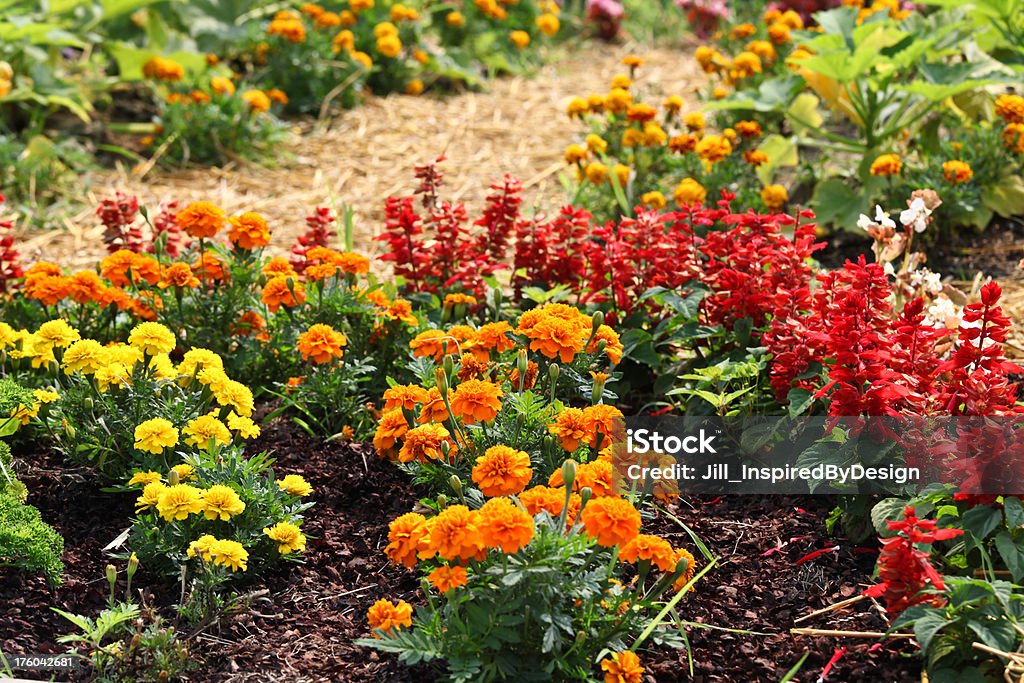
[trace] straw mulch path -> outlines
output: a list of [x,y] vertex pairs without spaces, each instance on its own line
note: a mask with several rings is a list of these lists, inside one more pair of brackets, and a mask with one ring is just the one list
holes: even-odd
[[[283,152],[292,158],[277,169],[243,165],[168,172],[156,169],[139,178],[138,170],[120,169],[97,178],[85,203],[89,206],[118,190],[139,196],[140,202],[154,208],[161,200],[212,201],[231,213],[252,210],[266,216],[274,232],[273,247],[285,251],[304,228],[304,216],[318,204],[340,209],[343,203],[356,211],[354,248],[370,255],[378,250],[371,237],[381,231],[383,202],[388,195],[410,193],[416,184],[411,174],[413,165],[444,155],[448,198],[467,202],[471,210],[485,199],[490,184],[509,172],[524,182],[526,205],[556,210],[568,197],[558,178],[566,170],[562,157],[565,146],[581,139],[581,127],[565,116],[565,106],[573,96],[607,91],[610,78],[628,69],[618,63],[627,54],[641,54],[647,60],[636,81],[650,96],[679,93],[695,105],[694,92],[703,79],[689,49],[652,49],[637,45],[586,44],[527,77],[496,80],[486,92],[462,94],[445,98],[396,96],[373,99],[306,134],[296,136]],[[49,258],[69,267],[90,267],[103,255],[102,230],[90,207],[65,220],[67,231],[28,236],[20,249],[27,262]]]

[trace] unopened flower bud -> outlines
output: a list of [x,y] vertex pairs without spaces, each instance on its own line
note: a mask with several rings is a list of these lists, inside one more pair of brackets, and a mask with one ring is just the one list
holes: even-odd
[[462,482],[458,475],[452,475],[449,480],[450,485],[456,493],[461,493],[462,489]]
[[180,483],[180,476],[178,471],[172,469],[168,474],[167,479],[169,486],[173,486]]
[[572,490],[576,478],[577,470],[577,464],[575,460],[569,459],[564,461],[562,468],[562,473],[564,484],[568,490]]
[[443,368],[435,368],[434,374],[436,383],[439,391],[442,397],[447,397],[449,388],[448,378]]
[[140,562],[135,552],[133,552],[130,557],[127,566],[127,575],[130,580],[135,574],[140,564]]
[[557,364],[553,364],[549,366],[549,376],[552,382],[557,382],[560,372],[560,368]]
[[593,494],[592,488],[588,486],[584,486],[580,491],[581,503],[581,507],[589,501]]
[[594,335],[598,330],[604,323],[605,317],[603,311],[596,311],[592,317],[592,328]]
[[524,389],[525,379],[529,369],[528,357],[525,349],[520,349],[517,355],[516,364],[516,368],[518,373],[520,385],[520,389]]
[[450,355],[445,355],[442,361],[442,367],[447,375],[450,376],[454,373],[454,358]]
[[448,503],[448,497],[444,494],[439,494],[436,500],[439,510],[443,510],[447,507]]
[[108,564],[106,567],[106,578],[110,587],[111,596],[113,596],[116,584],[117,578],[117,571],[116,567],[112,564]]

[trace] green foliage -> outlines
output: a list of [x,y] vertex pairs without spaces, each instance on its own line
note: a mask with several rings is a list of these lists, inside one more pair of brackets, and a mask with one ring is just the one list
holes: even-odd
[[24,504],[7,490],[0,489],[0,567],[13,567],[18,570],[42,573],[53,586],[61,584],[64,566],[60,558],[64,548],[64,540],[56,531],[42,520],[39,511],[34,507]]

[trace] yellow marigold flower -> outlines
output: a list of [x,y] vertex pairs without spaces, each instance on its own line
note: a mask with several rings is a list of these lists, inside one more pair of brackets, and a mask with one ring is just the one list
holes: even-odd
[[43,323],[35,333],[35,340],[41,348],[51,348],[55,347],[64,348],[81,339],[80,333],[72,327],[63,319],[57,319]]
[[617,114],[621,114],[625,112],[633,101],[633,96],[628,90],[621,88],[612,88],[604,99],[604,108],[608,111]]
[[627,90],[633,85],[633,81],[628,75],[620,74],[613,77],[609,86],[613,89],[618,89]]
[[261,300],[271,312],[276,312],[282,305],[286,307],[293,307],[305,302],[305,286],[293,278],[277,276],[269,279],[262,291]]
[[1018,95],[1004,94],[997,98],[995,104],[995,112],[1000,117],[1008,124],[1017,123],[1024,123],[1024,97]]
[[643,561],[649,562],[663,572],[674,572],[676,564],[675,552],[669,542],[657,536],[645,534],[639,534],[621,548],[619,557],[624,561],[634,564]]
[[624,130],[621,139],[621,145],[624,147],[637,147],[643,145],[643,133],[638,129],[630,127]]
[[381,35],[377,40],[376,45],[377,51],[382,55],[389,58],[394,58],[401,52],[402,44],[398,36],[393,34]]
[[177,484],[165,488],[159,495],[156,506],[158,512],[165,521],[185,520],[190,514],[200,514],[203,510],[203,505],[201,491],[195,487],[185,484]]
[[598,154],[604,153],[607,149],[608,143],[600,136],[592,133],[587,135],[585,139],[587,149],[592,152]]
[[331,12],[323,12],[318,16],[316,17],[314,23],[317,28],[322,29],[326,29],[335,28],[341,25],[341,18],[337,13]]
[[264,91],[256,89],[252,89],[245,92],[241,95],[242,100],[246,103],[251,111],[257,113],[267,112],[271,106],[271,100]]
[[160,354],[169,353],[176,347],[176,339],[173,333],[162,324],[154,322],[143,322],[136,326],[129,335],[128,340],[129,344],[146,354],[153,356]]
[[247,570],[248,553],[240,542],[230,540],[219,540],[213,546],[210,552],[214,565],[223,566],[229,568],[234,572],[239,570],[243,571]]
[[358,13],[374,8],[374,0],[350,0],[349,4],[352,11]]
[[640,665],[639,657],[630,650],[619,653],[613,653],[601,661],[601,667],[605,674],[605,683],[642,683],[645,668]]
[[267,31],[268,35],[278,35],[289,42],[296,43],[305,42],[306,34],[305,27],[300,19],[286,16],[278,16],[271,21]]
[[690,206],[705,203],[707,194],[705,188],[693,178],[684,178],[675,189],[673,196],[677,204],[681,206]]
[[973,176],[973,171],[968,163],[956,160],[951,160],[943,163],[942,167],[944,178],[951,183],[965,183],[970,181]]
[[632,176],[632,170],[629,166],[622,164],[617,164],[613,167],[613,171],[620,187],[626,188]]
[[313,488],[301,475],[293,474],[289,474],[277,482],[279,488],[286,493],[293,496],[304,497],[312,494]]
[[[412,627],[412,607],[402,599],[395,604],[385,599],[380,599],[367,611],[367,617],[370,627],[374,631],[381,630],[389,634],[396,632],[404,628]],[[375,639],[380,637],[374,633]]]
[[207,534],[196,540],[191,542],[187,550],[187,557],[194,557],[199,556],[204,561],[210,561],[212,558],[212,554],[217,545],[218,541],[214,536]]
[[455,28],[460,28],[464,27],[466,22],[465,17],[461,12],[456,11],[452,11],[445,15],[445,21],[448,26]]
[[674,95],[667,97],[663,104],[663,108],[667,111],[674,114],[680,111],[684,105],[684,102],[682,97],[678,95]]
[[211,238],[225,226],[226,216],[223,210],[209,202],[202,201],[190,204],[184,209],[176,214],[175,221],[189,235],[194,238]]
[[510,39],[517,49],[522,50],[528,46],[530,42],[530,35],[525,31],[519,30],[515,30],[510,33]]
[[202,493],[203,513],[208,520],[220,519],[222,521],[228,521],[232,516],[241,514],[246,506],[235,491],[230,487],[218,484],[211,487]]
[[392,562],[411,568],[416,567],[418,554],[427,536],[428,531],[425,517],[417,513],[411,512],[399,516],[390,523],[388,537],[389,542],[385,549],[385,553]]
[[895,154],[884,154],[877,157],[872,164],[870,168],[870,174],[877,176],[884,176],[886,177],[899,174],[902,168],[902,162],[899,156]]
[[145,78],[172,82],[181,80],[184,75],[184,71],[183,66],[173,60],[158,56],[156,56],[145,62],[142,68],[142,73]]
[[798,12],[791,9],[788,9],[782,13],[778,20],[779,22],[784,24],[794,30],[799,30],[804,28],[804,23]]
[[298,526],[289,522],[280,522],[263,529],[263,533],[268,536],[271,540],[277,543],[279,553],[283,555],[295,552],[304,552],[306,545],[306,538]]
[[434,569],[428,576],[428,580],[433,587],[440,593],[444,594],[453,589],[467,584],[468,576],[465,568],[460,566],[453,566],[443,565]]
[[705,73],[716,73],[721,67],[723,62],[723,58],[718,52],[711,48],[701,45],[695,51],[695,59]]
[[645,205],[658,210],[662,210],[666,208],[667,202],[663,194],[658,191],[651,191],[641,195],[641,203]]
[[557,34],[560,28],[560,21],[556,15],[549,13],[544,13],[537,17],[536,24],[539,30],[546,36],[551,37]]
[[167,487],[160,481],[158,480],[145,484],[142,493],[136,501],[136,513],[155,507],[158,503],[160,496]]
[[787,43],[791,40],[790,27],[784,23],[780,22],[772,23],[768,28],[768,32],[771,42],[777,45],[781,45]]
[[130,486],[138,484],[144,487],[152,483],[161,481],[161,476],[159,473],[152,471],[136,471],[127,483]]
[[673,136],[668,142],[669,149],[673,152],[679,154],[684,154],[694,151],[699,138],[693,134],[684,134]]
[[486,553],[486,546],[481,533],[480,511],[472,511],[463,505],[450,505],[429,522],[429,535],[425,545],[425,554],[437,555],[446,560],[459,560],[464,561],[478,556],[483,557]]
[[179,432],[170,421],[163,418],[153,418],[136,426],[134,432],[134,447],[138,450],[160,455],[166,448],[173,448],[178,442]]
[[588,164],[584,171],[587,180],[596,185],[602,184],[607,180],[608,174],[608,166],[600,162],[595,161]]
[[207,448],[210,441],[220,445],[228,445],[231,440],[231,433],[225,425],[213,413],[200,416],[189,422],[183,431],[189,437],[184,441],[188,444],[201,448]]
[[520,493],[530,481],[533,473],[530,458],[526,452],[502,445],[489,447],[482,456],[478,457],[472,471],[472,479],[484,495],[490,497],[505,496]]
[[668,139],[667,133],[657,122],[650,122],[645,125],[643,131],[643,144],[648,147],[656,147],[664,145]]
[[171,471],[177,474],[179,478],[179,481],[186,481],[191,479],[195,479],[195,470],[193,466],[186,463],[182,463],[171,468]]
[[731,29],[729,36],[731,40],[742,40],[748,38],[756,33],[756,28],[753,24],[749,23],[742,23],[735,26]]
[[589,110],[589,105],[586,99],[578,97],[574,97],[568,104],[566,109],[567,113],[570,118],[582,118]]
[[200,371],[207,368],[213,368],[219,370],[223,370],[223,361],[219,355],[210,350],[196,347],[186,351],[178,367],[179,373],[185,376],[191,376],[196,375]]
[[347,52],[353,50],[355,46],[355,38],[352,31],[345,29],[336,34],[332,40],[332,53],[337,54],[343,51]]
[[418,79],[413,79],[405,86],[405,95],[416,96],[421,94],[424,90],[424,85],[422,81]]
[[788,200],[788,193],[783,185],[773,184],[763,188],[760,193],[761,198],[769,210],[773,211],[777,211],[783,207]]
[[763,40],[756,40],[749,43],[746,48],[748,52],[758,56],[765,64],[773,64],[777,58],[777,52],[772,42]]
[[700,139],[697,144],[695,150],[698,155],[701,159],[709,164],[713,164],[721,161],[731,154],[732,150],[732,145],[726,137],[721,135],[708,135]]
[[589,155],[587,149],[577,144],[571,144],[566,149],[564,157],[567,164],[576,164],[585,160]]
[[82,339],[71,344],[65,351],[62,362],[66,374],[71,374],[75,372],[81,372],[85,374],[91,374],[102,368],[107,364],[108,352],[99,342],[89,339]]
[[723,99],[728,96],[728,91],[724,88],[720,86],[716,86],[712,92],[712,98],[718,100]]
[[448,445],[450,455],[458,450],[450,438],[450,433],[442,424],[424,424],[408,431],[403,436],[404,442],[398,455],[399,462],[410,462],[415,461],[423,463],[432,460],[440,460],[443,456],[443,443]]
[[533,518],[528,512],[517,506],[506,498],[492,498],[479,509],[479,525],[481,536],[486,547],[499,549],[506,554],[512,554],[529,544],[533,537],[535,530]]
[[638,535],[641,524],[640,514],[627,499],[611,497],[593,498],[584,508],[580,517],[586,533],[597,540],[598,544],[607,547],[624,546]]
[[599,94],[590,94],[587,99],[588,107],[590,111],[596,113],[601,112],[604,110],[606,102],[606,98]]
[[698,133],[704,130],[706,125],[706,122],[704,114],[700,112],[695,112],[685,116],[683,120],[684,125],[690,130]]
[[732,64],[730,70],[731,77],[736,80],[752,76],[762,71],[762,60],[756,53],[745,51],[737,55]]
[[227,417],[227,423],[228,427],[244,439],[252,439],[258,437],[261,432],[260,428],[250,417],[238,415],[235,411],[231,411]]
[[231,95],[235,94],[236,90],[234,83],[228,78],[220,76],[216,77],[213,77],[210,82],[210,88],[218,95]]
[[235,245],[240,248],[249,250],[265,246],[270,242],[270,232],[267,222],[260,214],[253,212],[246,212],[238,216],[232,217],[227,220],[231,226],[227,238]]
[[335,358],[341,358],[343,354],[342,348],[348,344],[344,334],[333,329],[330,325],[322,324],[315,324],[299,337],[297,347],[304,360],[319,364],[329,363]]

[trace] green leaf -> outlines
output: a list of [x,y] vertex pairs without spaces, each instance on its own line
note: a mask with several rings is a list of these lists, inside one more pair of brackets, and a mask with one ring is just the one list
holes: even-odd
[[[798,147],[796,137],[784,137],[777,134],[773,134],[765,137],[758,149],[766,154],[768,160],[756,169],[756,174],[763,185],[771,184],[777,169],[781,167],[789,167],[796,166],[799,162]],[[814,99],[817,103],[817,98],[810,94],[805,93],[798,96],[790,110],[792,111],[805,96]]]
[[1010,572],[1015,582],[1019,582],[1024,575],[1024,551],[1008,531],[1002,531],[995,537],[995,545],[1000,555]]
[[1003,505],[1004,514],[1006,519],[1007,526],[1013,528],[1018,528],[1024,526],[1024,507],[1019,498],[1012,496],[1008,496],[1004,498]]
[[872,509],[870,513],[872,524],[879,536],[888,537],[892,535],[892,531],[887,526],[886,521],[900,519],[904,508],[907,504],[906,500],[898,498],[887,498],[878,502]]
[[982,190],[982,204],[1003,217],[1009,217],[1024,214],[1024,179],[1019,174],[1002,177],[998,184],[989,186]]
[[801,415],[807,411],[814,402],[814,392],[806,389],[798,388],[792,388],[787,396],[789,403],[788,410],[790,417],[795,417]]
[[927,652],[932,641],[936,634],[950,623],[939,610],[935,610],[926,612],[917,619],[914,624],[914,628],[915,638],[923,650]]
[[997,528],[1002,521],[1002,512],[996,507],[984,506],[978,506],[967,511],[961,517],[963,529],[971,533],[979,541],[984,540],[993,530]]
[[855,229],[856,223],[866,204],[865,199],[852,189],[849,183],[837,178],[832,178],[818,184],[811,200],[811,204],[819,223],[833,225],[840,228],[851,230]]

